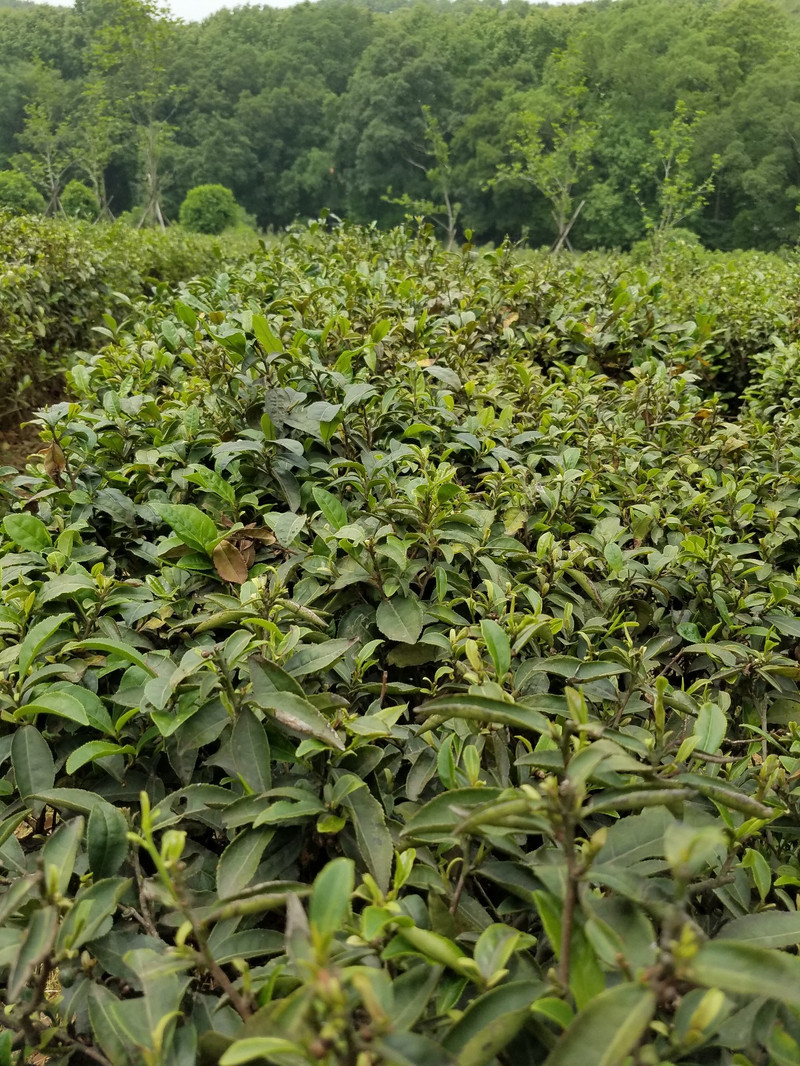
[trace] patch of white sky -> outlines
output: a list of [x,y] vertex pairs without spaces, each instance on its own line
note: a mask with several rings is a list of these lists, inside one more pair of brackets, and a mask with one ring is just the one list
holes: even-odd
[[[241,0],[170,0],[169,4],[173,15],[186,21],[199,21],[211,14],[223,8],[233,8],[242,5]],[[277,7],[285,7],[292,6],[298,0],[269,0],[268,6]],[[73,6],[73,0],[49,0],[61,6]],[[581,0],[549,0],[550,3],[574,3],[581,2]]]

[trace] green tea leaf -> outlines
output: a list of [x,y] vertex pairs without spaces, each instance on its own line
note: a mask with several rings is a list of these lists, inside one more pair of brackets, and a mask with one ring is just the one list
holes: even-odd
[[482,619],[481,624],[481,632],[494,665],[495,675],[498,680],[503,679],[510,668],[511,658],[511,648],[507,634],[498,623],[491,619]]
[[765,622],[776,629],[782,635],[796,638],[800,638],[800,619],[780,611],[773,611],[766,612],[764,618]]
[[81,789],[68,787],[50,788],[33,793],[31,798],[39,802],[60,810],[72,811],[89,816],[98,805],[109,803],[98,794]]
[[703,751],[713,754],[718,751],[727,732],[727,717],[719,706],[706,701],[700,708],[694,727],[694,736],[698,737],[698,747]]
[[271,693],[259,692],[258,697],[253,696],[256,705],[269,710],[276,721],[289,730],[302,736],[313,737],[327,746],[344,751],[344,745],[327,720],[310,702],[290,692],[277,692]]
[[58,615],[47,618],[36,624],[28,631],[20,647],[17,663],[19,677],[25,677],[31,664],[43,647],[65,622],[73,619],[73,613],[63,613]]
[[3,520],[3,528],[7,536],[16,544],[24,550],[35,552],[43,552],[52,547],[52,537],[42,521],[33,515],[24,512],[15,514],[9,514]]
[[113,1066],[126,1066],[131,1062],[127,1052],[132,1036],[121,1023],[117,1013],[119,1001],[105,986],[93,983],[89,990],[88,1005],[88,1013],[93,1036],[98,1045],[109,1059]]
[[430,930],[407,925],[393,939],[383,952],[382,957],[386,960],[408,953],[419,953],[432,963],[444,966],[463,976],[465,965],[469,960],[464,951],[449,938]]
[[185,475],[186,480],[197,485],[205,492],[215,495],[230,505],[235,507],[236,501],[235,490],[231,484],[215,471],[206,467],[193,466],[190,472]]
[[219,897],[223,899],[235,896],[250,883],[260,863],[264,850],[274,835],[274,830],[269,828],[245,829],[223,852],[217,865],[216,874],[216,886]]
[[764,948],[778,948],[791,947],[800,944],[800,912],[765,911],[757,914],[749,914],[728,922],[719,929],[718,938],[727,941],[734,941]]
[[266,318],[263,315],[255,314],[252,317],[252,327],[255,337],[262,346],[267,354],[279,353],[283,351],[283,345],[280,339],[272,330]]
[[11,760],[16,782],[17,790],[24,800],[51,789],[55,779],[55,764],[50,748],[43,736],[34,726],[26,725],[16,729],[11,744]]
[[697,984],[718,989],[728,993],[755,996],[764,996],[800,1009],[800,959],[768,948],[726,939],[716,939],[703,944],[686,968],[688,978]]
[[315,486],[312,491],[314,499],[326,519],[335,531],[340,529],[347,524],[347,513],[341,502],[331,493],[321,487]]
[[95,804],[89,814],[87,828],[87,846],[89,866],[95,881],[114,877],[119,871],[128,853],[128,842],[127,838],[128,826],[126,819],[118,809],[107,802]]
[[106,741],[90,741],[80,746],[71,753],[66,762],[66,769],[68,774],[73,774],[84,765],[97,759],[103,758],[117,754],[131,754],[136,750],[130,745],[125,746]]
[[349,810],[355,831],[356,841],[362,861],[384,893],[388,893],[391,880],[393,849],[392,839],[386,824],[384,809],[367,788],[360,788],[348,794],[343,801],[343,806]]
[[237,1066],[241,1064],[265,1059],[269,1062],[275,1062],[275,1056],[290,1054],[305,1056],[301,1047],[285,1039],[276,1037],[250,1037],[237,1040],[223,1053],[219,1060],[219,1066]]
[[255,702],[261,705],[266,705],[262,701],[270,699],[272,694],[279,691],[290,692],[300,697],[304,697],[304,691],[301,685],[287,672],[270,660],[258,660],[251,658],[248,663],[249,671]]
[[32,977],[34,970],[47,956],[52,948],[58,926],[58,914],[55,906],[46,906],[34,911],[28,923],[16,961],[10,972],[5,992],[8,1002],[12,1003],[16,1001]]
[[96,881],[90,885],[81,887],[74,898],[74,905],[61,922],[56,941],[56,951],[77,950],[82,946],[109,931],[120,900],[129,889],[132,881],[118,877],[112,877]]
[[83,704],[67,692],[52,689],[44,692],[37,696],[33,702],[22,706],[15,712],[15,717],[22,718],[34,718],[40,714],[49,714],[70,720],[82,725],[88,725],[89,721]]
[[143,669],[152,676],[156,677],[156,671],[148,665],[143,655],[131,646],[118,641],[92,638],[70,643],[65,647],[64,652],[81,651],[97,651],[104,652],[109,655],[116,656]]
[[641,985],[626,983],[609,989],[596,996],[576,1017],[558,1041],[545,1062],[545,1066],[574,1066],[579,1062],[584,1066],[622,1066],[647,1029],[655,1011],[656,999],[651,989]]
[[348,639],[334,639],[311,645],[307,645],[300,648],[289,658],[285,665],[286,672],[294,678],[320,672],[327,669],[341,659],[353,645],[353,641]]
[[493,1060],[518,1034],[529,1017],[531,1006],[547,987],[541,981],[518,981],[509,983],[489,991],[474,999],[444,1039],[444,1048],[455,1056],[459,1066],[483,1066]]
[[44,870],[54,866],[58,876],[58,890],[63,896],[66,892],[73,873],[79,845],[84,831],[84,819],[80,816],[63,823],[48,839],[42,851],[42,857]]
[[169,526],[182,542],[195,551],[210,555],[219,537],[216,526],[209,517],[193,505],[158,502],[152,506],[165,524]]
[[249,789],[256,793],[267,792],[271,787],[270,747],[264,726],[249,708],[243,708],[238,715],[232,731],[231,744],[236,773],[239,774]]
[[352,860],[345,858],[338,858],[328,863],[315,879],[309,906],[309,918],[312,934],[319,937],[325,951],[335,933],[341,929],[349,908],[355,882],[355,872]]
[[185,325],[194,330],[197,326],[198,321],[196,312],[189,306],[178,299],[175,303],[175,313]]
[[390,639],[401,643],[414,644],[418,640],[423,628],[423,610],[418,600],[407,597],[396,596],[391,599],[382,601],[379,605],[376,614],[376,624],[383,635]]
[[507,702],[483,696],[461,694],[453,696],[443,696],[427,702],[418,708],[418,714],[428,717],[457,718],[504,725],[517,729],[548,735],[551,731],[550,721],[544,715],[566,715],[567,709],[565,697],[546,695],[531,697],[532,707],[526,704]]

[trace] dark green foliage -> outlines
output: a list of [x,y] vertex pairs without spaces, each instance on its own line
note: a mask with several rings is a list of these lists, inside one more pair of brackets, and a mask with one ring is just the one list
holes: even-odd
[[[137,208],[148,223],[176,219],[187,191],[203,183],[223,184],[261,227],[281,226],[329,207],[341,217],[390,225],[402,220],[404,206],[443,206],[442,165],[431,157],[426,131],[438,130],[449,205],[459,205],[458,225],[486,241],[526,235],[533,246],[550,246],[558,232],[550,209],[582,206],[569,238],[579,248],[625,247],[682,215],[707,247],[774,249],[798,240],[797,126],[800,114],[800,7],[792,0],[598,0],[581,4],[476,3],[472,0],[383,3],[337,0],[280,10],[251,4],[218,12],[201,23],[174,24],[153,0],[82,0],[70,9],[39,4],[0,10],[0,167],[18,155],[57,213],[59,191],[70,178],[85,179],[100,199],[104,217]],[[658,146],[684,105],[689,144],[677,187],[685,203],[677,212]],[[553,186],[552,162],[573,171],[567,195]],[[512,178],[534,135],[541,142],[513,181],[494,182],[498,172]],[[426,211],[446,225],[448,211]]]
[[93,347],[106,327],[100,325],[103,312],[123,306],[125,300],[158,283],[173,283],[198,271],[210,269],[219,257],[219,245],[207,238],[178,232],[137,232],[123,225],[78,227],[51,219],[20,218],[0,212],[0,260],[4,266],[0,299],[0,420],[19,415],[60,387],[70,351],[76,348]]
[[96,196],[85,184],[73,178],[66,186],[61,196],[61,205],[64,212],[69,218],[92,222],[97,220],[100,212],[100,206]]
[[15,171],[0,171],[0,209],[14,215],[20,215],[40,213],[44,211],[45,203],[43,198],[30,180],[22,173]]
[[[157,291],[105,322],[106,346],[72,364],[69,399],[38,413],[44,448],[39,462],[4,483],[0,680],[0,861],[0,965],[5,1027],[21,1060],[40,1047],[54,1065],[86,1059],[122,1066],[259,1063],[381,1066],[758,1065],[798,1061],[800,994],[796,777],[800,763],[798,420],[761,373],[767,340],[781,359],[797,344],[797,265],[754,253],[735,259],[676,244],[655,266],[607,256],[577,260],[499,251],[443,253],[426,229],[418,237],[313,223],[225,271]],[[717,392],[734,351],[749,392],[727,408]]]
[[215,235],[234,225],[237,219],[238,206],[230,189],[218,184],[205,184],[190,189],[181,205],[179,216],[181,225],[193,232]]

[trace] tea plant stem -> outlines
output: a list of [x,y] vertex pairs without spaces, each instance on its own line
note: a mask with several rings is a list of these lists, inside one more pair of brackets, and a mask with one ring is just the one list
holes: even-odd
[[467,845],[462,850],[462,858],[460,871],[450,908],[450,914],[455,916],[459,907],[461,898],[469,871],[468,854]]
[[562,921],[558,977],[563,989],[568,989],[571,964],[571,950],[577,894],[578,872],[574,848],[575,841],[574,832],[574,824],[571,816],[567,816],[564,826],[562,843],[566,861],[566,885]]
[[759,710],[760,722],[762,733],[762,749],[761,753],[764,760],[768,758],[768,742],[767,738],[769,726],[767,708],[767,702],[764,697],[758,702],[760,703]]
[[667,674],[680,660],[684,654],[684,649],[680,649],[676,654],[659,672],[659,673],[655,675],[654,680]]
[[134,871],[140,905],[140,913],[136,913],[137,918],[149,934],[157,938],[159,935],[150,913],[149,906],[145,892],[145,886],[139,857],[137,851],[133,850],[131,853],[131,859]]
[[200,957],[204,966],[221,991],[227,995],[230,1002],[244,1022],[251,1017],[251,1010],[245,998],[240,994],[224,971],[214,958],[201,931],[192,917],[191,919],[193,931],[198,943]]
[[382,676],[381,689],[379,699],[379,705],[382,709],[388,686],[388,671],[384,669]]
[[26,1033],[21,1025],[15,1025],[14,1019],[4,1012],[3,1019],[3,1026],[11,1028],[22,1034],[27,1043],[34,1046],[38,1043],[40,1037],[48,1036],[48,1048],[61,1048],[73,1052],[77,1052],[101,1066],[112,1066],[112,1062],[101,1052],[91,1045],[61,1032],[50,1043],[51,1027],[29,1018],[27,1020],[31,1026],[30,1034]]
[[737,855],[735,851],[730,851],[723,864],[714,876],[709,877],[695,884],[691,889],[691,895],[698,896],[722,886],[731,883],[735,880],[735,872],[732,868],[737,861]]
[[692,886],[691,891],[691,896],[699,896],[705,893],[734,882],[736,874],[730,873],[723,875],[719,875],[705,879]]
[[626,692],[620,704],[616,713],[611,728],[618,729],[623,716],[625,708],[635,690],[634,686],[632,685]]
[[727,765],[739,762],[741,757],[733,756],[722,756],[706,752],[696,748],[692,753],[692,757],[704,761],[722,765]]
[[373,540],[370,539],[365,542],[365,547],[373,566],[373,576],[379,592],[383,600],[387,599],[384,588],[384,582]]

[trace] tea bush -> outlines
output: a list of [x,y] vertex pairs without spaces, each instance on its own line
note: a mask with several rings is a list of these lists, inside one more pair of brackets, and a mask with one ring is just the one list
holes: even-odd
[[89,227],[50,219],[13,216],[0,213],[0,419],[6,419],[41,401],[60,382],[70,351],[91,345],[103,313],[124,306],[126,300],[158,282],[172,283],[219,263],[220,245],[208,239],[179,232],[135,231],[122,225]]
[[717,329],[670,317],[669,284],[609,258],[567,263],[500,251],[443,253],[430,238],[311,224],[237,267],[157,292],[106,323],[108,344],[70,369],[71,399],[41,411],[42,459],[4,485],[0,678],[2,784],[0,940],[5,1061],[41,1051],[51,1063],[438,1066],[620,1066],[796,1063],[800,1057],[798,802],[800,435],[791,416],[772,423],[753,400],[730,413],[707,381]]

